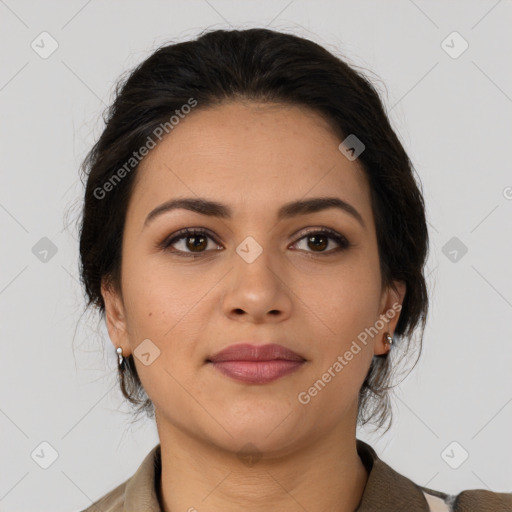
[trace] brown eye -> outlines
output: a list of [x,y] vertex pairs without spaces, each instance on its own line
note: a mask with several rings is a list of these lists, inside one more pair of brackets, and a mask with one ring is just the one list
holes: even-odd
[[[314,231],[308,233],[297,241],[295,245],[305,239],[307,249],[312,249],[306,252],[326,253],[330,254],[342,250],[346,249],[351,245],[344,236],[339,234],[334,231],[326,229]],[[333,240],[338,246],[328,251],[325,250]]]
[[[209,246],[210,241],[214,242],[218,249],[223,249],[208,232],[202,229],[193,229],[187,228],[174,234],[162,242],[159,247],[181,256],[198,257],[210,251]],[[294,245],[296,245],[305,240],[306,248],[298,248],[307,252],[314,253],[321,255],[327,255],[347,249],[351,245],[345,237],[330,229],[324,228],[325,229],[309,232],[298,240]],[[335,246],[329,250],[325,250],[332,244],[333,241]]]
[[[161,248],[177,253],[181,253],[186,256],[193,256],[193,253],[201,254],[207,252],[207,248],[209,245],[209,241],[213,241],[218,246],[217,242],[207,232],[203,230],[185,229],[175,234],[170,238],[165,240],[161,245]],[[177,244],[181,244],[181,246],[175,247]]]
[[204,235],[189,235],[184,237],[186,241],[185,246],[189,249],[194,252],[199,252],[204,249],[205,249],[208,244],[207,239]]
[[315,234],[307,236],[309,246],[310,247],[323,251],[328,245],[329,241],[329,237],[319,234]]

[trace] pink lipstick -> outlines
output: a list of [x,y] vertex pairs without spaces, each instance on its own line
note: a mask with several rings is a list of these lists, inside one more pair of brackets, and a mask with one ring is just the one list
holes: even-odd
[[208,363],[225,375],[236,380],[253,384],[264,384],[278,379],[299,369],[306,361],[302,356],[281,345],[275,344],[258,345],[244,344],[237,344],[230,346],[207,359]]

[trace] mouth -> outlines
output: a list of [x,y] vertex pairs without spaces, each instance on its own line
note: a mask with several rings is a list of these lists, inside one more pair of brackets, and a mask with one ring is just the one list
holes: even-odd
[[254,384],[262,384],[274,381],[296,371],[306,363],[306,359],[284,346],[276,344],[257,345],[245,344],[239,344],[230,346],[207,359],[206,363],[210,364],[224,375],[238,381]]

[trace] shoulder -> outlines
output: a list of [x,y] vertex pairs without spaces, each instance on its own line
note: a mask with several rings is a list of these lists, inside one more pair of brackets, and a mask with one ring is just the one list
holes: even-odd
[[377,510],[384,512],[410,511],[421,512],[512,512],[512,493],[501,493],[478,489],[467,490],[455,495],[445,493],[421,486],[396,471],[382,460],[371,446],[358,439],[357,444],[357,451],[367,470],[369,475],[358,512],[373,512]]
[[103,512],[123,512],[124,508],[124,497],[127,481],[128,483],[129,479],[128,480],[119,485],[111,491],[106,494],[86,509],[85,509],[80,512],[97,512],[99,509]]
[[158,484],[161,472],[161,457],[160,444],[158,444],[148,453],[134,474],[129,478],[99,499],[93,503],[86,509],[80,512],[123,512],[126,510],[132,510],[148,512],[161,512],[158,496]]
[[451,495],[430,489],[426,488],[422,488],[423,492],[432,512],[472,512],[476,511],[481,512],[512,512],[512,493],[504,493],[478,489],[466,490],[456,495]]

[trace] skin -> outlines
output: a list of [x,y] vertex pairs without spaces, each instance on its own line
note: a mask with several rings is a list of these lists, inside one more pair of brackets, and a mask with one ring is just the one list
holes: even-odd
[[[126,218],[120,289],[103,284],[107,326],[114,347],[122,346],[126,358],[147,338],[161,351],[149,366],[134,358],[143,386],[154,404],[162,454],[162,474],[158,495],[164,511],[269,511],[268,507],[285,512],[303,509],[313,512],[354,511],[361,500],[368,475],[356,451],[357,396],[374,355],[387,353],[383,333],[393,334],[399,315],[395,315],[325,387],[304,406],[296,396],[309,389],[366,328],[372,325],[394,305],[403,301],[406,286],[396,281],[396,290],[382,287],[375,228],[368,181],[357,160],[349,161],[339,150],[340,139],[320,115],[303,107],[235,101],[189,114],[140,164]],[[207,357],[232,344],[246,341],[258,344],[277,342],[297,352],[308,361],[296,372],[264,385],[242,383],[225,376],[204,361]],[[183,209],[166,212],[144,225],[145,217],[160,204],[177,197],[203,197],[226,204],[235,211],[232,219],[214,218]],[[276,222],[277,209],[286,202],[314,197],[339,197],[359,211],[365,226],[346,211],[332,208]],[[185,227],[208,229],[212,234],[196,253],[191,239],[184,238],[166,250],[158,247],[159,242]],[[327,227],[346,237],[352,245],[335,253],[338,243],[332,239],[314,239],[327,245],[316,248],[304,235]],[[241,258],[235,249],[250,235],[264,250],[251,264]],[[249,442],[257,449],[260,459],[249,466],[236,455]],[[195,259],[171,252],[172,248],[200,256]]]

